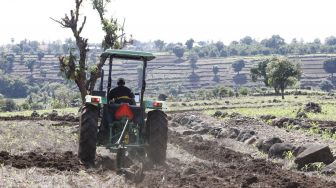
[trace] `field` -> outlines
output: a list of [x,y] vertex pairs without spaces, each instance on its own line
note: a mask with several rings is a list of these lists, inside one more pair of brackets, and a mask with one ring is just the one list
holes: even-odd
[[[174,87],[178,85],[182,85],[182,92],[185,93],[199,88],[206,89],[211,89],[217,86],[236,86],[236,85],[249,87],[256,86],[263,86],[262,82],[252,83],[249,70],[266,56],[237,57],[219,58],[209,58],[199,59],[197,63],[198,68],[194,70],[199,80],[190,80],[191,71],[190,64],[185,56],[180,62],[174,55],[164,54],[156,54],[157,58],[149,62],[148,67],[147,80],[149,93],[155,94],[159,92],[166,92],[170,87]],[[59,82],[63,80],[59,75],[59,68],[58,57],[52,54],[44,56],[41,61],[37,60],[37,55],[30,55],[26,54],[24,60],[35,59],[39,63],[33,67],[32,72],[21,62],[19,56],[15,56],[15,60],[12,75],[19,75],[27,77],[31,76],[37,81],[55,81]],[[323,61],[334,55],[315,54],[317,55],[295,56],[289,56],[288,58],[302,65],[303,75],[301,81],[300,86],[317,88],[321,81],[330,76],[323,70]],[[137,68],[140,62],[128,61],[116,61],[113,70],[113,78],[126,77],[129,85],[133,87],[137,86]],[[238,59],[244,59],[246,65],[242,70],[238,76],[232,69],[231,64]],[[215,65],[219,66],[218,81],[214,81],[214,75],[211,68]],[[107,82],[107,71],[105,71],[105,85]],[[108,70],[107,65],[103,69]],[[125,69],[127,69],[127,74],[125,74]],[[44,77],[42,73],[46,73]]]
[[[115,156],[99,146],[94,168],[86,168],[77,160],[78,136],[79,123],[77,118],[78,110],[74,108],[58,110],[58,116],[50,116],[51,111],[38,111],[39,114],[46,114],[40,118],[30,117],[31,111],[12,114],[0,113],[0,161],[1,165],[0,182],[0,187],[336,187],[336,179],[334,175],[336,171],[333,160],[336,151],[335,118],[335,96],[317,93],[308,95],[287,95],[285,101],[276,96],[249,96],[197,101],[167,102],[167,112],[169,119],[169,135],[166,164],[162,165],[154,165],[149,161],[143,163],[143,171],[140,176],[133,176],[129,174],[117,174],[115,166]],[[267,152],[260,144],[264,140],[276,138],[294,148],[282,150],[281,156],[270,148]],[[298,160],[310,148],[297,153],[297,148],[308,147],[316,147],[322,149],[309,154],[315,154],[321,151],[323,155],[314,160],[302,165]],[[298,111],[303,111],[308,102],[318,103],[322,109],[321,113],[306,112],[306,118],[296,118]],[[333,156],[328,159],[328,154]]]

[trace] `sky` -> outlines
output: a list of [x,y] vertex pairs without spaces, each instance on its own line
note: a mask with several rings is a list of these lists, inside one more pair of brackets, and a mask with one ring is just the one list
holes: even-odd
[[[336,36],[336,15],[334,11],[336,4],[336,0],[112,0],[105,15],[118,18],[122,22],[125,18],[125,28],[126,36],[132,34],[134,39],[142,41],[151,41],[159,39],[163,40],[167,43],[172,42],[184,42],[192,37],[196,41],[216,41],[220,40],[227,44],[234,40],[238,40],[246,36],[250,36],[258,41],[270,37],[274,34],[278,34],[288,42],[295,38],[309,42],[317,38],[323,40],[332,35]],[[71,31],[62,27],[49,18],[60,19],[74,7],[76,0],[0,0],[0,44],[10,43],[12,37],[17,42],[24,39],[48,42],[72,37]],[[87,22],[83,31],[83,36],[89,38],[89,42],[101,42],[104,35],[101,29],[99,17],[90,4],[90,0],[85,0],[80,14],[87,17]]]

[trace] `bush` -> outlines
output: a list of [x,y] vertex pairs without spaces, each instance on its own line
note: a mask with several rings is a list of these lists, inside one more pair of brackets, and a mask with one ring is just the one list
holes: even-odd
[[325,80],[321,82],[319,86],[322,91],[324,91],[328,92],[332,90],[334,86],[333,86],[332,82],[328,80]]
[[248,95],[249,91],[248,88],[244,87],[239,89],[239,94],[244,95],[244,96]]
[[8,111],[11,112],[16,110],[17,108],[16,104],[13,99],[6,99],[2,107],[3,112],[4,111]]

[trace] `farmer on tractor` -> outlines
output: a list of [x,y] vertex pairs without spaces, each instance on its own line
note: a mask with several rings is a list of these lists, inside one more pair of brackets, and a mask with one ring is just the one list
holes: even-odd
[[119,78],[117,82],[117,84],[118,86],[113,89],[110,90],[108,96],[108,100],[113,102],[112,103],[120,104],[123,103],[128,103],[131,105],[136,105],[135,99],[134,99],[135,97],[133,93],[129,88],[125,86],[125,81],[123,78]]
[[[85,104],[81,110],[78,156],[83,163],[89,166],[94,165],[96,153],[97,144],[106,148],[116,155],[116,168],[121,170],[127,167],[125,162],[126,158],[136,157],[140,159],[146,158],[157,164],[163,164],[166,159],[166,155],[168,135],[168,121],[167,116],[163,110],[163,101],[145,99],[146,79],[146,73],[147,63],[156,57],[152,54],[147,52],[124,50],[107,49],[100,55],[109,60],[108,67],[108,81],[106,90],[104,90],[104,70],[101,71],[101,77],[99,89],[92,91],[91,95],[86,95],[85,100]],[[133,94],[130,89],[126,87],[124,79],[118,79],[117,88],[111,89],[113,64],[113,59],[131,60],[142,66],[141,89],[140,93]],[[125,72],[130,71],[125,68]]]

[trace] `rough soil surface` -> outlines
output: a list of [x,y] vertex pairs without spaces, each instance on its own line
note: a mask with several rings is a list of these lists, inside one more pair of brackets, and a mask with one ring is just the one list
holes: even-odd
[[78,160],[78,157],[71,152],[59,153],[46,153],[38,154],[40,153],[31,152],[20,155],[12,155],[5,151],[1,151],[0,154],[0,163],[6,165],[10,165],[12,166],[20,169],[25,168],[37,167],[42,168],[53,168],[62,171],[79,171],[79,170],[81,166]]
[[178,146],[186,152],[204,161],[202,162],[193,162],[186,164],[176,158],[170,158],[167,163],[167,166],[159,166],[146,173],[145,179],[140,185],[151,187],[236,187],[335,187],[336,183],[323,180],[287,170],[282,169],[281,164],[276,164],[264,159],[254,159],[249,155],[233,151],[222,146],[217,142],[213,141],[193,142],[187,141],[181,134],[174,132],[170,132],[169,138],[171,143]]
[[[182,125],[172,121],[169,124],[169,139],[166,164],[157,166],[149,163],[145,165],[143,176],[139,179],[133,179],[126,175],[116,174],[113,156],[105,153],[99,149],[95,168],[86,169],[77,161],[77,144],[78,124],[75,122],[64,125],[64,121],[37,120],[13,121],[15,120],[0,121],[0,160],[2,173],[0,173],[0,187],[51,187],[55,186],[64,187],[273,187],[336,187],[336,182],[332,178],[328,181],[324,176],[305,173],[294,170],[287,170],[282,162],[276,162],[265,157],[260,157],[256,148],[233,139],[217,137],[221,130],[232,128],[239,128],[239,130],[252,130],[256,132],[256,136],[263,138],[277,136],[284,140],[288,140],[295,144],[319,142],[327,144],[334,150],[336,144],[332,141],[326,141],[315,135],[307,135],[299,131],[289,132],[284,129],[267,125],[260,120],[246,117],[234,116],[224,119],[215,118],[198,113],[185,113],[184,115],[192,115],[192,123],[188,120],[183,120],[186,124]],[[173,114],[171,119],[182,114]]]

